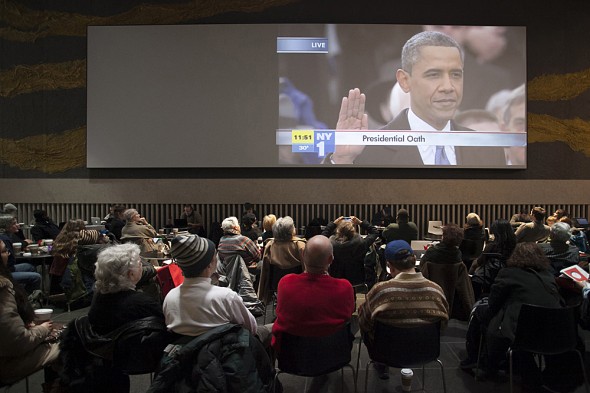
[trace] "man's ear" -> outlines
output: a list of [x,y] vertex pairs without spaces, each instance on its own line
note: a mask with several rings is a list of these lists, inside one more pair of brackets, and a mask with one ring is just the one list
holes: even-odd
[[410,85],[409,81],[410,77],[409,73],[408,73],[402,69],[398,69],[396,73],[396,77],[399,84],[402,89],[405,93],[409,93],[410,91]]

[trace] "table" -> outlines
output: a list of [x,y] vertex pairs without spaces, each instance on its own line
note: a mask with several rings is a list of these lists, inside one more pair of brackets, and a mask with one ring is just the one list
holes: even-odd
[[41,265],[41,289],[45,294],[49,294],[50,288],[46,288],[47,284],[46,276],[48,275],[47,266],[48,260],[50,265],[53,259],[53,255],[46,253],[33,254],[25,256],[22,252],[15,255],[16,263],[21,263],[28,262],[36,266]]
[[145,251],[147,252],[142,252],[140,253],[140,257],[146,259],[154,260],[158,261],[158,265],[161,265],[162,261],[174,259],[170,256],[172,255],[157,251]]

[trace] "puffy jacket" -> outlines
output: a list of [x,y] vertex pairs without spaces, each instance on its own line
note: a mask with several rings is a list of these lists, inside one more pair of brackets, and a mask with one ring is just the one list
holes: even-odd
[[254,393],[270,391],[272,386],[273,372],[268,356],[259,340],[240,325],[226,324],[215,328],[197,337],[182,337],[168,352],[164,357],[160,366],[160,370],[147,392],[151,393],[188,392],[203,392]]

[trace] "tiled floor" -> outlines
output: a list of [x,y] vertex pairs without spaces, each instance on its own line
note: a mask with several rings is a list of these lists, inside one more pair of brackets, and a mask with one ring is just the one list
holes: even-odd
[[[441,340],[441,360],[444,364],[447,392],[452,393],[465,393],[469,392],[486,393],[509,392],[509,383],[507,377],[492,381],[475,381],[473,376],[459,369],[459,361],[465,356],[464,341],[467,324],[452,320],[444,331]],[[368,392],[374,393],[389,392],[402,392],[401,388],[400,369],[390,369],[390,380],[380,380],[374,370],[370,366],[368,382]],[[432,363],[426,367],[425,383],[426,391],[433,393],[443,392],[443,388],[440,370],[437,363]],[[305,378],[281,374],[280,378],[282,382],[285,393],[298,393],[305,392],[309,381]],[[137,393],[146,391],[150,383],[149,375],[131,376],[131,393]],[[57,309],[54,313],[54,321],[65,323],[78,316],[86,313],[89,309],[86,308],[70,312],[62,312]],[[361,353],[360,371],[358,379],[358,392],[364,391],[366,365],[368,360],[366,350],[363,345]],[[336,372],[329,376],[329,382],[327,387],[319,392],[340,392],[340,373]],[[29,378],[30,392],[34,393],[41,392],[41,383],[43,379],[43,372],[38,372]],[[344,392],[350,393],[355,391],[354,386],[354,378],[349,368],[344,371]],[[422,391],[422,373],[421,369],[415,369],[412,391]],[[10,387],[10,392],[25,392],[25,383],[23,381]],[[580,330],[580,334],[584,338],[587,348],[590,349],[590,332]],[[355,343],[352,354],[352,364],[356,369],[356,362],[359,344]],[[578,386],[573,392],[585,392],[583,386]],[[590,357],[587,351],[586,356],[586,365],[590,364]],[[517,385],[515,391],[520,393],[521,387]],[[268,320],[272,319],[269,314]]]

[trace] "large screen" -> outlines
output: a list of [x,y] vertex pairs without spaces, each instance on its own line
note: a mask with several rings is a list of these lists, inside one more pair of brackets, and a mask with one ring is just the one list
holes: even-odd
[[92,168],[206,168],[259,167],[365,167],[526,168],[526,40],[524,27],[306,24],[236,25],[88,26],[87,103],[87,167]]

